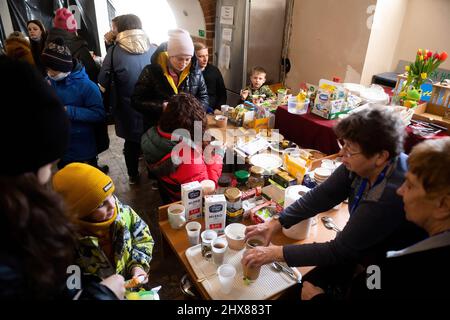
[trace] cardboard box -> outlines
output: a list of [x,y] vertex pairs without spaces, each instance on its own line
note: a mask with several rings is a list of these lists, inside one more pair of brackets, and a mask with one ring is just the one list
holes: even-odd
[[447,128],[447,132],[450,132],[450,85],[446,86],[438,84],[433,84],[433,87],[430,100],[428,103],[423,103],[414,108],[414,112],[413,119],[427,122],[431,123]]
[[186,220],[194,220],[202,217],[202,185],[197,181],[192,182],[181,185],[181,197],[182,203],[185,208]]
[[218,235],[224,232],[226,221],[226,198],[222,193],[217,195],[211,195],[205,196],[205,229],[209,229],[217,231]]

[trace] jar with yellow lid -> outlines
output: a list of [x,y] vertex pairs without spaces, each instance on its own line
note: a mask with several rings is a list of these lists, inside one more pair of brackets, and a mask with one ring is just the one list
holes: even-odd
[[226,223],[227,225],[231,223],[241,222],[243,218],[243,214],[242,201],[241,199],[242,195],[241,191],[237,188],[232,187],[226,189],[224,194],[226,199],[227,204]]

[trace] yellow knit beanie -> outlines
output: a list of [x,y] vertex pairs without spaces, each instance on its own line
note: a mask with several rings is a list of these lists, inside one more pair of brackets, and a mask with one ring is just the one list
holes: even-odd
[[81,219],[87,216],[100,205],[103,203],[106,198],[114,192],[115,188],[111,178],[95,167],[82,163],[71,163],[60,170],[55,174],[52,181],[54,190],[62,195],[71,215],[76,219]]

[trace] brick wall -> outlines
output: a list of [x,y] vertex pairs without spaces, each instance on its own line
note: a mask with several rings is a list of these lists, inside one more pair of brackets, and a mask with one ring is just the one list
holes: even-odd
[[207,45],[210,56],[210,61],[212,62],[214,57],[213,55],[213,51],[215,31],[215,26],[216,4],[216,0],[199,0],[200,5],[202,9],[204,15],[206,28],[206,39],[196,37],[192,37],[194,41],[201,41]]

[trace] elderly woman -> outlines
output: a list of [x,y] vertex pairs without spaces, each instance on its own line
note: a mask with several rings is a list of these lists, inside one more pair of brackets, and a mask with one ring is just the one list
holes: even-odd
[[189,93],[198,99],[206,112],[208,105],[208,97],[207,88],[201,71],[198,66],[197,61],[194,55],[194,46],[191,38],[188,32],[182,29],[169,30],[169,39],[167,43],[161,44],[151,58],[151,65],[146,66],[143,70],[136,85],[132,98],[132,106],[144,115],[144,128],[145,130],[157,124],[164,107],[169,99],[174,95],[182,92]]
[[[283,211],[279,217],[263,224],[246,227],[246,238],[256,235],[263,235],[268,243],[272,235],[283,227],[288,228],[301,221],[328,210],[348,198],[350,218],[342,231],[331,242],[295,245],[260,247],[247,251],[242,262],[247,265],[260,265],[275,261],[286,261],[289,266],[317,266],[331,268],[324,273],[328,275],[337,272],[329,281],[336,281],[337,286],[346,283],[353,274],[354,266],[359,263],[363,265],[373,263],[388,249],[399,249],[425,236],[416,226],[406,220],[401,199],[396,193],[397,188],[403,183],[406,170],[406,155],[401,153],[403,143],[404,127],[400,118],[384,107],[365,109],[349,116],[338,123],[335,129],[337,135],[340,139],[342,147],[340,154],[344,162],[329,178]],[[324,268],[316,268],[315,273],[319,274]],[[326,281],[322,272],[322,276],[318,277],[320,281]]]
[[131,97],[136,83],[144,67],[150,63],[150,59],[152,55],[156,50],[156,46],[151,45],[147,35],[142,29],[142,23],[138,16],[132,14],[128,14],[117,17],[113,20],[117,30],[117,34],[115,37],[115,43],[108,51],[99,74],[99,84],[105,88],[109,87],[114,74],[115,86],[113,90],[117,90],[117,100],[113,105],[112,112],[115,122],[116,135],[125,140],[123,152],[128,173],[130,185],[139,182],[139,173],[138,169],[139,157],[141,153],[140,142],[141,137],[144,132],[142,114],[138,112],[131,107]]
[[[211,180],[217,183],[222,171],[222,165],[223,151],[209,153],[203,150],[203,141],[195,141],[194,137],[198,136],[202,138],[206,129],[206,114],[197,99],[191,95],[182,93],[174,96],[170,99],[167,106],[163,112],[157,126],[151,128],[142,136],[142,150],[150,172],[158,178],[160,194],[164,204],[180,200],[180,186],[185,183],[194,181]],[[200,132],[194,132],[197,128]]]
[[[368,298],[397,299],[449,299],[450,277],[448,271],[450,267],[449,259],[450,253],[450,138],[425,141],[414,147],[408,160],[409,169],[406,175],[406,180],[396,192],[402,196],[407,219],[425,230],[429,237],[402,250],[387,252],[386,258],[379,266],[380,270],[381,286],[378,290],[368,290],[366,282],[366,274],[353,282],[349,296],[354,299]],[[316,298],[323,297],[324,290],[306,282],[302,291],[302,298]]]

